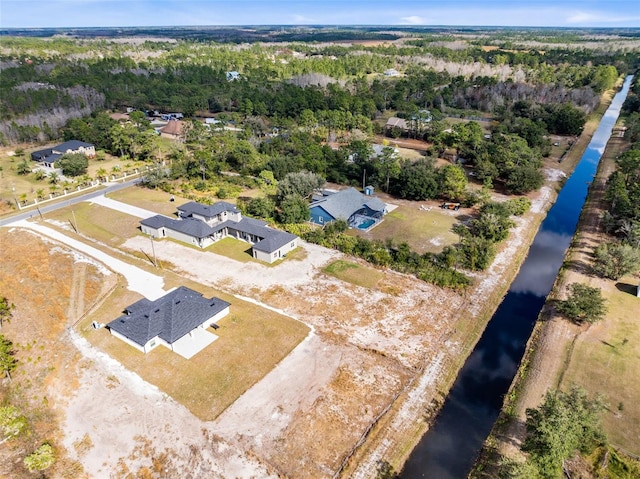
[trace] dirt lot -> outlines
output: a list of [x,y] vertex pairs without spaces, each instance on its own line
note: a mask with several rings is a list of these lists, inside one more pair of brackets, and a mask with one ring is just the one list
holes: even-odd
[[[374,289],[343,281],[321,270],[339,258],[358,261],[316,246],[303,244],[304,253],[271,268],[254,262],[244,263],[169,241],[155,242],[155,251],[160,262],[184,279],[243,298],[257,300],[305,322],[314,332],[273,369],[213,421],[201,421],[186,407],[127,369],[77,334],[65,336],[65,348],[78,351],[71,376],[79,388],[53,380],[49,386],[66,399],[54,408],[60,416],[68,456],[81,462],[90,477],[125,476],[126,471],[145,471],[152,477],[183,477],[175,472],[188,465],[194,477],[268,477],[272,476],[321,478],[332,477],[354,451],[360,466],[350,463],[344,477],[373,477],[380,459],[399,460],[406,451],[406,444],[397,442],[425,430],[424,413],[450,384],[463,356],[469,351],[488,315],[487,297],[500,296],[509,283],[504,273],[514,272],[513,258],[525,253],[531,225],[540,221],[553,195],[546,187],[534,199],[533,212],[518,220],[518,226],[488,272],[476,275],[476,287],[465,295],[443,290],[404,275],[382,270]],[[97,246],[148,271],[149,265],[133,255],[149,247],[149,240],[141,235],[118,232],[117,228],[104,223]],[[82,220],[94,224],[93,213],[104,217],[106,208],[93,205],[82,212]],[[71,225],[53,217],[43,224],[72,236]],[[81,283],[70,276],[60,276],[59,286],[80,291]],[[154,210],[154,201],[166,208],[166,198],[150,196],[141,206]],[[67,307],[77,315],[84,307],[80,300]],[[15,268],[27,277],[29,269],[22,264]],[[355,448],[361,439],[369,438],[365,448]],[[10,243],[22,242],[22,236],[15,236]],[[125,282],[119,281],[116,288],[125,288]],[[92,303],[84,300],[85,310]]]

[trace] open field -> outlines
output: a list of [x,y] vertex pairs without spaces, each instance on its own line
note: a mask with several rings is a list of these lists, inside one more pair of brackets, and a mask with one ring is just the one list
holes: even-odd
[[[366,232],[350,230],[350,234],[359,235],[365,238],[380,240],[393,239],[397,242],[407,242],[413,250],[420,253],[431,252],[440,252],[446,246],[458,242],[458,236],[450,230],[459,220],[459,216],[464,215],[464,211],[460,210],[456,212],[443,210],[438,207],[440,203],[435,201],[419,202],[404,201],[395,209],[386,215],[381,223],[370,231]],[[420,209],[420,205],[431,210]],[[393,203],[399,203],[394,198]]]
[[146,209],[171,217],[175,217],[176,211],[176,207],[189,201],[189,200],[179,196],[175,196],[175,201],[171,203],[170,199],[172,195],[161,190],[154,190],[138,186],[136,186],[118,191],[109,195],[109,198]]
[[48,472],[49,477],[72,478],[85,478],[80,462],[71,458],[62,441],[66,432],[59,411],[63,409],[70,395],[79,385],[79,369],[83,363],[82,357],[69,341],[66,329],[113,287],[116,281],[115,275],[105,275],[101,267],[61,247],[42,241],[33,234],[7,230],[3,228],[0,232],[0,242],[3,246],[0,264],[0,295],[6,296],[15,306],[12,320],[2,326],[2,334],[14,342],[18,365],[11,382],[0,380],[0,397],[2,402],[9,401],[21,410],[27,412],[30,433],[0,446],[0,477],[19,479],[33,477],[22,465],[21,459],[43,440],[51,441],[56,450],[57,462]]
[[628,451],[640,456],[640,383],[637,379],[640,373],[640,329],[638,325],[638,311],[640,311],[640,298],[635,297],[635,289],[638,284],[638,277],[629,276],[617,282],[609,281],[604,285],[603,294],[607,301],[608,311],[606,319],[578,335],[573,345],[572,353],[568,359],[560,386],[564,389],[573,384],[580,385],[592,394],[601,394],[607,405],[607,410],[603,417],[603,425],[610,441]]

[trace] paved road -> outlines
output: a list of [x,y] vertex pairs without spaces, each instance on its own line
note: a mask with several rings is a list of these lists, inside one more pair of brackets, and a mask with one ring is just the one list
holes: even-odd
[[[125,182],[111,185],[107,187],[83,194],[74,196],[65,200],[54,203],[39,206],[39,211],[43,214],[73,205],[83,201],[116,191],[117,191],[141,182],[141,178],[137,178]],[[38,215],[38,209],[32,207],[29,211],[17,214],[0,220],[0,226],[5,226],[21,220],[27,219],[35,215]]]

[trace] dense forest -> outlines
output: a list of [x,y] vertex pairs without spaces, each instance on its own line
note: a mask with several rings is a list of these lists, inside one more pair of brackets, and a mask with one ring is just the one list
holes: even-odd
[[[198,113],[234,112],[265,117],[277,124],[300,123],[303,111],[310,110],[324,123],[339,129],[369,128],[376,115],[391,109],[409,117],[421,109],[434,109],[447,114],[457,110],[474,110],[492,115],[505,115],[513,103],[523,101],[543,105],[571,104],[588,114],[597,104],[599,93],[613,85],[619,75],[636,70],[638,59],[625,37],[599,41],[600,48],[558,44],[546,45],[544,51],[516,44],[514,39],[498,47],[476,38],[445,33],[412,33],[392,43],[386,34],[361,33],[364,38],[376,38],[370,43],[320,43],[322,36],[308,43],[284,37],[283,43],[241,44],[166,38],[134,38],[130,43],[108,38],[77,38],[62,35],[44,39],[3,36],[2,40],[0,106],[3,120],[0,124],[0,141],[7,143],[49,139],[56,136],[66,121],[102,109],[116,109],[128,106],[143,110],[179,111],[190,117]],[[226,71],[239,71],[241,81],[227,82],[225,76]],[[389,77],[382,75],[389,68],[402,72],[401,76]],[[52,115],[47,122],[42,115],[44,111]]]

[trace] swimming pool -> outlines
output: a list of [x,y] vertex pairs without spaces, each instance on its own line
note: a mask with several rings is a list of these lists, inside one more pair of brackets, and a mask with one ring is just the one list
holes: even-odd
[[365,220],[357,226],[360,230],[361,229],[365,230],[372,226],[375,222],[376,221],[372,219],[369,219]]

